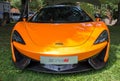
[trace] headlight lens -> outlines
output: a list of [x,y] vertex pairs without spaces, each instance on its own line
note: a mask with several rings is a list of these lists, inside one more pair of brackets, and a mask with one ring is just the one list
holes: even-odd
[[108,41],[108,33],[105,29],[99,36],[95,42],[93,43],[96,44],[101,43],[107,41]]
[[13,33],[12,37],[12,41],[14,41],[18,42],[22,44],[25,44],[24,40],[22,38],[19,33],[15,30]]

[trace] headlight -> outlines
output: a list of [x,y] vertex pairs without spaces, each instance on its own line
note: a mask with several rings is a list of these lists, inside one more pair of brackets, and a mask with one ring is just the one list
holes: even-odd
[[12,37],[12,41],[14,41],[18,42],[22,44],[25,44],[24,40],[22,38],[19,33],[15,30],[13,33]]
[[95,42],[93,43],[96,44],[101,43],[107,41],[108,41],[108,33],[105,29],[99,36]]

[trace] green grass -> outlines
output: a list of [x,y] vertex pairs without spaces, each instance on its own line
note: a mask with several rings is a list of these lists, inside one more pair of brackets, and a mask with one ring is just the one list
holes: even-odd
[[11,60],[11,53],[9,40],[10,38],[10,33],[12,29],[13,25],[14,24],[10,24],[3,27],[0,27],[0,81],[120,81],[120,35],[119,37],[120,32],[120,28],[119,26],[113,27],[109,27],[111,35],[111,42],[110,55],[108,63],[103,69],[99,70],[94,70],[80,73],[68,74],[53,74],[39,73],[32,71],[25,70],[23,71],[20,70],[15,67],[14,66]]

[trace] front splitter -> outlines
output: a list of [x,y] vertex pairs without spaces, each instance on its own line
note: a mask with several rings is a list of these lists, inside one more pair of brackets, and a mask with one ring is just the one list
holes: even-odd
[[27,67],[30,71],[31,70],[39,72],[49,73],[60,74],[73,73],[82,72],[87,71],[92,69],[92,68],[88,62],[89,61],[83,61],[85,62],[80,62],[75,66],[77,67],[67,70],[62,70],[64,71],[60,70],[51,70],[47,68],[43,67],[43,65],[38,62],[33,62]]

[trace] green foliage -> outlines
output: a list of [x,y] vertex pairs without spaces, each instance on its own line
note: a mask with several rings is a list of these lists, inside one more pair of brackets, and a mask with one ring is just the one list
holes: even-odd
[[19,8],[20,10],[21,6],[21,2],[20,1],[22,0],[12,0],[11,2],[11,6],[16,7],[14,8]]
[[29,3],[30,5],[29,6],[31,10],[35,11],[39,9],[39,8],[43,6],[43,0],[34,0]]
[[7,1],[5,0],[0,0],[1,1]]
[[95,12],[94,7],[94,5],[88,3],[82,2],[80,3],[80,7],[88,13],[89,13],[89,15],[93,18],[95,17],[93,16]]
[[103,18],[106,14],[105,15],[106,9],[106,7],[107,9],[109,5],[109,9],[112,11],[114,19],[115,18],[117,14],[117,16],[119,15],[115,12],[118,10],[118,4],[120,1],[120,0],[100,0],[101,4],[102,4],[101,9]]
[[[45,0],[32,0],[29,4],[30,10],[34,10],[34,11],[41,7],[42,5],[43,7],[43,1]],[[21,9],[21,0],[12,0],[11,3],[11,4],[13,7]]]
[[[101,9],[101,13],[102,17],[105,17],[106,13],[106,10],[107,6],[105,5],[110,5],[111,9],[112,12],[114,9],[118,9],[118,6],[116,5],[120,0],[100,0],[101,4],[102,4],[100,8]],[[91,15],[94,19],[93,14],[99,9],[97,8],[95,9],[94,5],[88,3],[82,2],[81,1],[81,6],[87,13],[91,14]],[[28,4],[30,4],[29,7],[30,7],[30,11],[35,11],[39,9],[40,7],[44,6],[44,0],[33,0]],[[20,6],[21,4],[20,0],[11,0],[11,5],[15,7],[20,9],[22,7]]]
[[107,4],[111,3],[114,4],[118,4],[120,1],[120,0],[101,0],[99,1],[103,4]]

